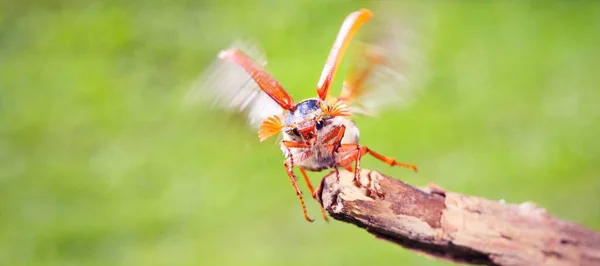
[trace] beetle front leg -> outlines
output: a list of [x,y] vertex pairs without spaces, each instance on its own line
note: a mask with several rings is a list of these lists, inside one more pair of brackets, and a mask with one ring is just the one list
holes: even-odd
[[310,145],[302,142],[290,141],[284,141],[286,140],[282,141],[283,146],[284,146],[289,149],[290,148],[310,148]]
[[302,193],[297,184],[296,179],[297,179],[294,173],[293,172],[293,165],[294,167],[293,159],[291,156],[290,159],[286,159],[284,162],[284,166],[292,184],[296,192],[301,204],[303,213],[305,220],[309,222],[313,222],[314,220],[309,217],[308,214],[303,197],[302,198]]
[[343,125],[336,127],[329,132],[323,138],[323,139],[319,141],[323,143],[329,143],[332,139],[334,144],[338,144],[339,145],[345,134],[346,127]]
[[[347,128],[343,125],[340,126],[335,128],[324,137],[322,141],[324,143],[326,143],[332,140],[333,140],[333,146],[329,148],[332,150],[332,154],[335,158],[337,152],[341,145],[341,142],[345,134],[345,129]],[[337,181],[338,183],[339,181],[339,171],[336,164],[335,164],[334,168],[336,173]]]
[[334,140],[334,153],[337,152],[341,145],[341,142],[345,134],[346,127],[343,125],[341,125]]

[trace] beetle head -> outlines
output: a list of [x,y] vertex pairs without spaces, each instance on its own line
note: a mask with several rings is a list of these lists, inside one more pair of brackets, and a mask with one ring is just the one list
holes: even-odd
[[298,141],[302,140],[305,141],[312,141],[317,135],[317,131],[323,127],[323,111],[321,107],[321,101],[318,99],[309,99],[298,103],[293,110],[288,112],[284,120],[285,127],[283,132],[291,139]]

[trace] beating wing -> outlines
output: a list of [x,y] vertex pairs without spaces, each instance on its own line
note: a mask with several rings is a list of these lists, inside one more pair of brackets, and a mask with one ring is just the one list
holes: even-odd
[[344,81],[343,87],[339,97],[348,104],[353,114],[376,115],[382,110],[389,107],[399,107],[408,105],[413,99],[420,85],[418,81],[422,80],[424,58],[418,50],[418,39],[414,31],[399,22],[387,19],[376,26],[377,31],[371,39],[356,44],[350,55],[350,64],[349,71]]
[[[219,108],[231,112],[246,114],[250,126],[255,129],[258,129],[262,121],[271,116],[282,114],[284,110],[271,98],[265,93],[246,71],[233,61],[216,58],[203,73],[188,92],[185,99],[190,103],[202,102],[206,104],[210,104],[212,108]],[[263,51],[256,42],[249,40],[240,40],[232,44],[229,48],[239,50],[252,59],[256,63],[262,67],[266,65],[266,57]]]

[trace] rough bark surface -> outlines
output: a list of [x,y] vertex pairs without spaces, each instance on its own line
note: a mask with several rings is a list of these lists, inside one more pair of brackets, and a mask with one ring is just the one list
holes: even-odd
[[361,182],[364,187],[358,187],[353,182],[353,173],[340,170],[339,183],[335,173],[331,173],[323,179],[315,195],[332,218],[356,225],[380,238],[388,240],[409,249],[431,256],[460,263],[491,265],[600,265],[600,233],[569,222],[559,220],[532,203],[512,204],[446,191],[434,185],[423,190],[373,171],[362,169],[361,174]]

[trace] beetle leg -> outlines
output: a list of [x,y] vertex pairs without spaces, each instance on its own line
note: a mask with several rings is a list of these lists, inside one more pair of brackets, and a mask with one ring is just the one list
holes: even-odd
[[[337,152],[342,152],[351,151],[352,149],[356,149],[360,150],[360,157],[361,157],[368,153],[377,159],[391,166],[398,166],[411,169],[417,173],[417,169],[416,165],[407,163],[399,162],[394,158],[383,155],[376,152],[370,149],[366,146],[359,146],[355,144],[341,144]],[[346,157],[338,162],[338,166],[345,166],[352,162],[351,157]],[[331,149],[336,146],[331,144],[326,146]]]
[[296,192],[301,204],[303,213],[305,220],[309,222],[313,222],[314,220],[309,217],[308,214],[303,197],[302,198],[302,193],[299,188],[296,181],[297,178],[293,172],[293,167],[294,165],[292,156],[288,159],[284,161],[284,166],[292,184]]
[[[316,199],[314,188],[311,183],[306,172],[304,168],[299,167],[301,174],[302,174],[305,181],[306,182],[309,189],[313,198]],[[328,222],[328,218],[326,213],[323,207],[321,206],[320,205],[322,216],[326,222],[327,220]]]
[[310,145],[302,142],[288,141],[282,141],[282,144],[287,148],[310,148]]
[[378,153],[370,149],[366,146],[361,146],[361,156],[363,156],[367,153],[368,153],[377,159],[391,166],[398,166],[411,169],[415,172],[417,172],[418,171],[416,165],[407,163],[399,162],[395,159],[396,158],[386,156]]
[[354,181],[356,185],[361,186],[362,184],[360,181],[359,175],[360,173],[360,164],[363,154],[360,149],[360,147],[357,143],[356,147],[358,151],[356,155],[355,154],[356,158],[354,173]]
[[[354,149],[355,151],[351,153],[337,162],[337,166],[343,166],[347,167],[351,162],[355,161],[354,177],[354,181],[359,185],[359,177],[360,163],[362,156],[368,153],[377,159],[391,166],[398,166],[407,168],[411,169],[417,173],[417,168],[414,164],[410,164],[396,161],[395,158],[385,156],[378,153],[370,149],[366,146],[360,146],[356,144],[341,144],[337,152],[350,152]],[[334,144],[326,146],[329,148],[335,148]]]
[[[355,162],[354,173],[354,180],[355,182],[359,181],[358,176],[360,165],[360,159],[361,155],[360,150],[360,146],[357,144],[340,144],[337,150],[338,153],[347,152],[351,152],[336,163],[336,166],[340,166],[349,167],[349,163]],[[327,147],[333,149],[336,147],[334,143],[330,145],[327,145]],[[338,183],[339,181],[339,175],[338,177]]]
[[[355,157],[356,145],[348,144],[343,144],[343,147],[341,144],[338,149],[338,153],[351,151],[354,152],[350,154],[343,158],[339,161],[337,162],[337,166],[342,166],[346,170],[350,172],[354,172],[354,168],[350,165],[355,159]],[[329,149],[333,149],[334,145],[329,145],[327,146]]]
[[[340,149],[344,152],[350,152],[344,157],[338,161],[338,166],[343,166],[350,172],[354,173],[354,177],[353,180],[356,186],[360,187],[364,187],[367,191],[367,196],[371,197],[375,194],[381,197],[385,195],[372,186],[372,181],[369,173],[369,180],[367,186],[363,185],[360,181],[359,175],[360,171],[360,163],[361,159],[364,154],[361,148],[358,144],[343,144]],[[350,164],[356,162],[353,170]]]
[[345,134],[345,129],[347,128],[343,125],[342,124],[339,128],[338,134],[336,136],[333,145],[334,143],[334,152],[337,152],[341,145],[341,142]]
[[333,141],[334,145],[336,143],[342,142],[341,141],[345,134],[345,129],[347,128],[343,125],[336,127],[326,134],[321,141],[321,143],[327,143],[331,141],[331,140],[335,140]]
[[[323,143],[326,143],[333,139],[333,146],[331,147],[332,153],[334,157],[341,145],[341,141],[345,135],[345,131],[346,127],[344,125],[340,125],[342,126],[337,127],[330,132],[323,139]],[[337,180],[339,183],[339,171],[336,164],[335,168]]]
[[300,169],[301,174],[302,174],[304,179],[307,184],[307,186],[309,189],[314,199],[315,196],[314,193],[314,188],[312,184],[309,179],[305,169],[301,167],[297,167]]

